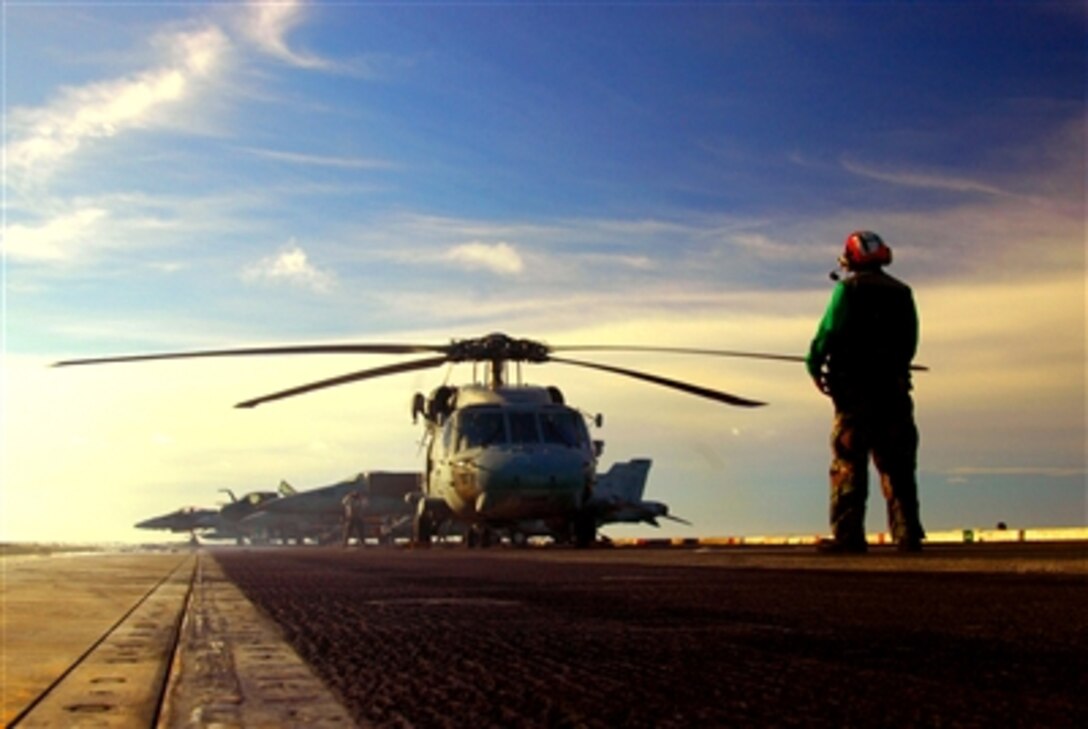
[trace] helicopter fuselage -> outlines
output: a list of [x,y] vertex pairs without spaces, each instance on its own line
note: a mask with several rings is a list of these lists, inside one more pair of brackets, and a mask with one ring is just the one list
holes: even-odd
[[[451,519],[487,527],[499,527],[527,519],[574,520],[591,494],[597,459],[582,414],[562,403],[554,388],[468,386],[459,388],[445,403],[448,407],[431,408],[427,423],[429,444],[424,495],[436,521],[441,521],[443,510]],[[431,398],[442,400],[450,393],[436,393]]]

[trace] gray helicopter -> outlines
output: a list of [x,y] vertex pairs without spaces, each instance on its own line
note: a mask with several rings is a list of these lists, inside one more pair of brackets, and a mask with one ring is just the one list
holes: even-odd
[[498,532],[528,521],[541,521],[556,534],[568,534],[576,546],[585,547],[595,542],[598,517],[591,504],[600,445],[590,440],[585,415],[567,404],[560,389],[509,382],[510,365],[532,364],[557,363],[628,377],[733,406],[754,407],[766,404],[683,381],[616,366],[558,356],[554,352],[592,351],[661,352],[802,362],[797,356],[706,349],[601,345],[554,346],[497,333],[443,344],[324,344],[215,350],[70,360],[56,363],[62,366],[205,357],[313,354],[432,354],[426,358],[366,369],[310,383],[240,402],[235,407],[246,408],[335,386],[456,363],[484,364],[484,380],[457,387],[442,385],[426,396],[418,392],[411,403],[413,420],[423,419],[426,460],[421,492],[414,496],[413,537],[416,544],[427,545],[449,522],[461,523],[468,546],[488,546]]

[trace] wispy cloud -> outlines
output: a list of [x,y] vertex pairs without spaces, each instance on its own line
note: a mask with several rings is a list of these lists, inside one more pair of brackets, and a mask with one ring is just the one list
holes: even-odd
[[[56,266],[99,263],[103,255],[154,249],[166,252],[172,246],[180,246],[182,251],[208,236],[223,240],[244,231],[250,238],[262,230],[260,222],[238,217],[237,211],[264,203],[264,197],[243,191],[233,191],[229,194],[190,195],[166,195],[137,192],[106,192],[65,200],[44,194],[26,195],[11,206],[3,243],[9,262]],[[155,270],[177,269],[178,248],[167,253],[170,260],[149,263]],[[22,282],[26,284],[29,273],[24,269]]]
[[775,261],[818,261],[827,259],[827,253],[822,248],[801,246],[796,241],[786,242],[762,233],[751,232],[728,234],[726,240],[746,255],[754,256],[761,259]]
[[160,66],[125,77],[62,89],[52,102],[43,107],[12,109],[9,119],[11,141],[6,151],[9,171],[16,183],[31,177],[37,179],[49,176],[59,164],[92,141],[114,137],[126,131],[171,123],[165,112],[180,101],[192,95],[197,82],[211,75],[230,47],[228,39],[218,28],[208,27],[201,30],[160,37],[160,43],[166,48],[166,57]]
[[275,150],[243,147],[242,151],[258,157],[303,166],[309,166],[357,170],[364,169],[391,169],[394,165],[388,161],[356,157],[328,156],[298,153]]
[[508,243],[502,242],[494,244],[488,244],[480,242],[472,242],[455,246],[444,253],[442,259],[464,269],[473,270],[485,270],[500,275],[519,275],[524,269],[524,261],[516,249]]
[[306,252],[292,240],[287,249],[275,255],[264,258],[242,271],[243,280],[249,282],[283,283],[308,289],[320,293],[328,292],[335,283],[334,275],[315,266],[310,260]]
[[643,255],[601,254],[585,254],[577,256],[580,262],[590,265],[598,265],[613,268],[623,268],[642,271],[651,271],[655,268],[656,264],[649,256]]
[[96,226],[108,217],[107,211],[98,207],[87,207],[68,213],[37,226],[16,224],[8,226],[4,234],[3,249],[11,261],[49,262],[53,263],[71,260],[95,233]]
[[296,67],[317,70],[327,70],[335,65],[329,60],[316,55],[293,49],[288,42],[288,36],[303,19],[306,11],[305,2],[256,2],[248,4],[242,27],[243,33],[263,52],[283,62]]
[[850,160],[844,159],[842,163],[843,168],[849,172],[866,178],[901,186],[952,192],[973,193],[1003,197],[1013,196],[1013,193],[988,183],[964,177],[909,171],[879,169]]

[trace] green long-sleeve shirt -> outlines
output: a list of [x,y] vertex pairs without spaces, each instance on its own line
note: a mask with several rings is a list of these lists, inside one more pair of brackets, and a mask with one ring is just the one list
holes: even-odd
[[880,270],[858,272],[837,284],[813,339],[806,360],[806,366],[811,376],[817,378],[826,363],[833,379],[848,378],[856,382],[878,383],[909,377],[909,368],[916,351],[918,339],[918,319],[912,293],[908,286]]

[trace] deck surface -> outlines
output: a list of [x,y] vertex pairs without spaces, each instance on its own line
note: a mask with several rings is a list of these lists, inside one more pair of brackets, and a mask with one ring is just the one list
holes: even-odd
[[[903,555],[882,547],[851,558],[817,555],[809,548],[522,550],[279,548],[217,548],[191,553],[106,555],[3,560],[3,722],[20,726],[48,725],[57,710],[74,726],[242,726],[289,720],[332,726],[688,726],[772,724],[797,726],[1088,725],[1088,553],[1083,543],[1051,544],[935,545],[919,555]],[[145,698],[126,700],[116,685],[118,664],[127,666],[125,685],[148,686]]]

